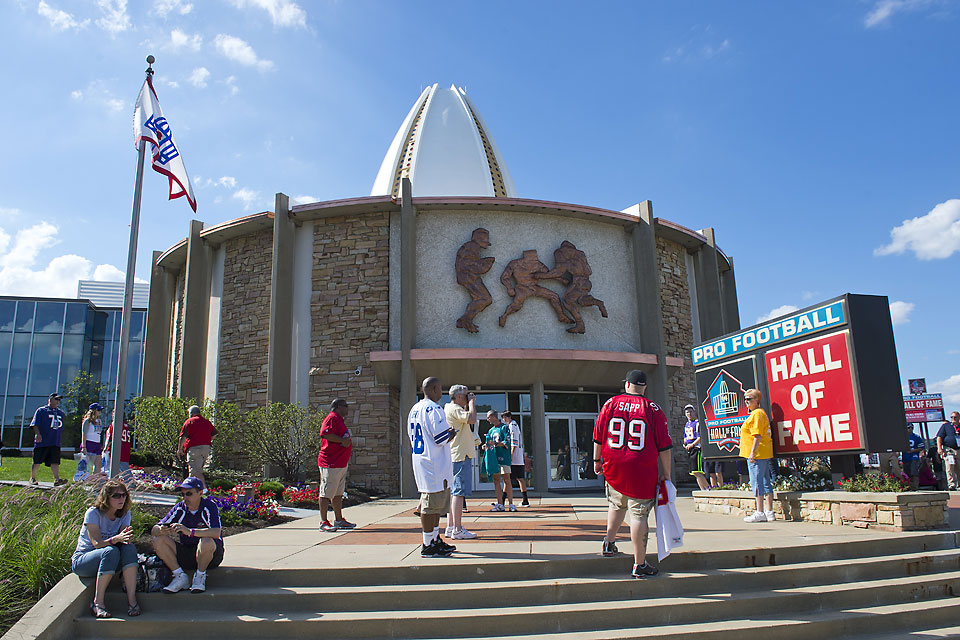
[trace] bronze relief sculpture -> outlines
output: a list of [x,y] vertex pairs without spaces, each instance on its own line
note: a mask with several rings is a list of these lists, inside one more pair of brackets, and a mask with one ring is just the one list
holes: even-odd
[[472,233],[471,240],[463,244],[457,252],[455,266],[457,283],[467,289],[471,299],[462,315],[456,322],[457,327],[476,334],[479,330],[473,320],[480,312],[492,303],[492,297],[482,280],[481,276],[490,270],[495,260],[493,257],[481,257],[480,252],[490,246],[489,231],[483,228],[477,228]]
[[[608,317],[604,302],[590,295],[592,270],[585,254],[569,241],[563,241],[554,254],[554,267],[550,269],[540,261],[536,250],[524,250],[521,257],[508,263],[499,280],[513,299],[498,320],[500,326],[504,328],[507,317],[519,311],[529,297],[540,297],[546,299],[553,309],[559,322],[574,325],[566,330],[571,333],[585,334],[585,325],[579,307],[597,306],[603,318]],[[491,247],[488,229],[478,228],[472,232],[471,239],[460,247],[456,256],[455,267],[457,282],[467,290],[471,298],[463,314],[456,322],[456,326],[476,334],[479,330],[474,321],[475,317],[492,303],[492,298],[481,277],[491,270],[495,257],[482,257],[480,252]],[[540,284],[540,280],[559,280],[566,288],[562,296]]]

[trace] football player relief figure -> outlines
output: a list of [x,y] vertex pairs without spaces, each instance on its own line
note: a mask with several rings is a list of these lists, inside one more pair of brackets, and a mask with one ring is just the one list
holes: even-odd
[[558,294],[540,285],[538,277],[549,272],[548,268],[539,260],[537,250],[524,250],[521,258],[515,259],[508,263],[501,276],[500,280],[513,300],[499,318],[499,325],[504,328],[507,317],[521,309],[526,299],[532,296],[545,298],[553,308],[560,323],[571,324],[576,322],[565,314]]
[[481,276],[490,270],[495,260],[493,257],[481,257],[481,250],[491,247],[488,229],[478,228],[472,232],[471,240],[463,244],[457,252],[455,266],[457,283],[467,290],[471,298],[463,314],[456,322],[456,326],[476,334],[479,330],[473,321],[479,313],[492,303],[492,297],[482,280]]
[[554,253],[555,267],[544,273],[535,274],[537,279],[558,279],[567,287],[562,298],[564,309],[574,318],[575,326],[569,328],[567,332],[583,334],[585,330],[584,322],[578,307],[596,306],[604,319],[608,317],[607,311],[602,301],[590,295],[592,284],[589,278],[592,272],[584,252],[577,249],[575,245],[568,241],[563,241],[560,247]]

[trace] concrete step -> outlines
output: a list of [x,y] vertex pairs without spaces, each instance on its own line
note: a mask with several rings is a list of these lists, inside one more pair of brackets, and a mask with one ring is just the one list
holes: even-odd
[[[289,611],[263,607],[255,598],[239,613],[216,609],[195,609],[196,595],[168,596],[183,601],[183,609],[151,612],[135,620],[96,620],[84,617],[76,621],[77,637],[153,638],[161,628],[166,639],[172,635],[239,638],[323,636],[341,638],[430,638],[463,637],[482,629],[490,638],[504,631],[514,634],[541,634],[576,631],[591,632],[595,638],[600,630],[615,630],[620,638],[624,629],[644,627],[648,638],[652,629],[660,629],[668,638],[676,626],[709,625],[750,622],[753,618],[776,612],[775,624],[783,624],[857,611],[864,608],[890,606],[899,611],[917,601],[959,603],[952,595],[960,592],[960,570],[859,582],[749,591],[710,591],[701,595],[612,599],[596,602],[553,603],[530,606],[510,606],[511,590],[502,589],[502,603],[497,607],[439,608],[445,597],[444,587],[435,590],[435,606],[421,610],[353,611]],[[941,623],[923,616],[912,622],[915,626]],[[648,581],[666,590],[671,584],[665,577]]]
[[[492,607],[502,606],[504,592],[510,592],[510,606],[604,601],[610,599],[656,597],[662,594],[665,579],[672,595],[698,594],[706,592],[765,589],[864,581],[960,570],[960,550],[950,549],[898,556],[715,570],[700,572],[666,572],[656,580],[640,581],[624,578],[626,571],[616,577],[604,575],[452,584],[384,584],[372,586],[271,586],[251,587],[225,586],[214,571],[208,579],[209,592],[198,595],[191,594],[193,608],[240,612],[255,600],[258,609],[292,611],[361,611],[429,609],[435,604],[438,588],[442,588],[444,605],[449,608]],[[183,608],[183,594],[141,594],[141,604],[153,613]],[[118,592],[108,592],[107,607],[118,612],[125,608],[125,596]],[[595,565],[606,563],[610,559],[594,558]],[[523,575],[521,564],[516,573]]]
[[[211,574],[219,583],[239,587],[290,586],[346,586],[431,583],[438,584],[510,581],[519,577],[542,579],[601,575],[618,576],[631,572],[632,558],[625,554],[600,564],[596,561],[602,544],[598,540],[596,553],[558,558],[554,556],[521,561],[475,562],[463,557],[430,560],[411,566],[381,567],[347,567],[318,570],[314,569],[274,569],[222,568]],[[809,545],[799,545],[750,550],[725,550],[675,553],[664,561],[663,570],[674,572],[769,566],[824,561],[900,555],[958,547],[957,533],[953,532],[932,532],[871,540]],[[625,539],[622,547],[625,551],[630,545]],[[229,544],[226,553],[229,562]]]

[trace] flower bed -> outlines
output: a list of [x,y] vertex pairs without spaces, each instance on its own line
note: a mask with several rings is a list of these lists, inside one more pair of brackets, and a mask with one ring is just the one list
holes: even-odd
[[[780,520],[801,521],[900,531],[937,529],[949,525],[947,502],[950,494],[943,492],[885,492],[879,493],[839,491],[774,491],[774,510]],[[752,492],[736,490],[693,491],[696,511],[745,517],[755,510],[755,499]]]

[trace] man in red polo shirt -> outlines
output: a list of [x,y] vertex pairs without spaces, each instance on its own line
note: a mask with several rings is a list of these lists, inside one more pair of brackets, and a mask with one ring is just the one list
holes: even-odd
[[[319,529],[329,532],[335,532],[341,529],[353,529],[356,525],[347,521],[342,514],[342,499],[346,486],[347,469],[352,449],[352,442],[349,431],[343,419],[348,410],[347,400],[338,397],[331,404],[330,411],[323,421],[321,429],[321,444],[318,459],[321,477],[319,504],[322,522]],[[335,518],[332,524],[328,521],[328,510],[332,502]]]
[[186,454],[190,477],[199,478],[204,485],[203,491],[206,492],[206,485],[203,468],[211,453],[212,439],[217,432],[213,424],[201,415],[199,406],[193,404],[188,411],[190,415],[180,430],[177,456],[181,457]]

